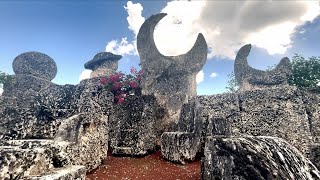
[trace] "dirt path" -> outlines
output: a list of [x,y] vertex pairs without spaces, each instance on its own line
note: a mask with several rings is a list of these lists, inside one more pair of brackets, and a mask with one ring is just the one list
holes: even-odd
[[199,180],[201,176],[200,173],[200,160],[184,165],[180,165],[174,164],[164,160],[161,156],[161,152],[157,152],[142,158],[120,157],[116,157],[109,155],[100,167],[87,175],[88,180],[120,180],[124,179],[141,180],[153,180],[151,179],[160,180]]

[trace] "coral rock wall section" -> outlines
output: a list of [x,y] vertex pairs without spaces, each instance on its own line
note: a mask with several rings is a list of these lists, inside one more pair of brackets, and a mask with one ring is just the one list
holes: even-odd
[[200,112],[198,116],[205,117],[203,124],[204,138],[207,136],[224,135],[243,136],[247,135],[258,136],[270,136],[282,138],[298,149],[304,155],[310,158],[317,166],[319,163],[316,154],[319,150],[319,134],[320,100],[319,94],[299,89],[294,87],[247,91],[239,93],[215,95],[216,96],[198,96],[200,103]]

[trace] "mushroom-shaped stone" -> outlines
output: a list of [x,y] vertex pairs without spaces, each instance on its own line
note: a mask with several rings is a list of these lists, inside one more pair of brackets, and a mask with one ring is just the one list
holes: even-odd
[[56,64],[52,58],[45,54],[37,52],[27,52],[19,55],[14,59],[13,64],[13,71],[14,71],[16,75],[27,75],[34,76],[38,78],[41,78],[45,80],[50,81],[55,78],[55,77],[57,73],[57,68]]
[[96,54],[93,59],[86,63],[85,63],[84,67],[87,69],[88,69],[92,70],[91,77],[91,78],[96,77],[107,76],[113,74],[117,70],[118,66],[118,61],[123,57],[120,55],[116,55],[110,52],[101,52],[97,54]]

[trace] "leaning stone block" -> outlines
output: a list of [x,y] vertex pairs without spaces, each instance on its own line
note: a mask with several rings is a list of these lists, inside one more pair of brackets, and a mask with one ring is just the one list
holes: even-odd
[[202,118],[198,116],[198,105],[199,105],[197,100],[193,100],[188,103],[183,105],[180,118],[178,124],[178,131],[174,132],[166,132],[162,134],[161,139],[161,151],[163,156],[170,161],[176,162],[184,164],[186,160],[187,161],[191,161],[195,159],[196,155],[200,150],[201,138]]
[[206,139],[205,149],[204,154],[206,156],[202,159],[201,166],[202,179],[243,179],[303,179],[305,180],[320,179],[320,173],[313,163],[305,157],[294,147],[282,139],[276,137],[258,136],[233,137],[217,136],[211,136]]
[[199,141],[195,141],[195,138],[193,133],[183,132],[166,132],[162,134],[161,139],[161,152],[163,157],[171,161],[180,163],[184,164],[186,161],[190,161],[194,160],[199,149],[198,150],[200,143],[200,139],[197,140]]

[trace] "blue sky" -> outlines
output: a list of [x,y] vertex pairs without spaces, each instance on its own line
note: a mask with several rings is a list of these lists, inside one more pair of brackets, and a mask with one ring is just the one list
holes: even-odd
[[11,62],[19,54],[29,51],[38,51],[46,54],[54,59],[58,67],[58,73],[53,82],[60,84],[79,84],[79,76],[84,70],[83,64],[90,60],[96,53],[107,50],[124,56],[119,62],[119,70],[127,72],[132,65],[138,68],[139,58],[135,49],[136,34],[143,21],[153,14],[164,12],[169,14],[160,23],[155,32],[155,41],[161,53],[168,55],[182,54],[192,47],[198,33],[203,33],[211,50],[207,62],[198,77],[198,94],[213,94],[225,92],[225,88],[228,79],[227,75],[233,71],[233,61],[235,54],[240,47],[248,43],[253,43],[253,48],[249,57],[250,66],[260,69],[264,69],[278,62],[284,56],[292,57],[295,52],[307,57],[312,56],[319,56],[320,42],[320,13],[319,1],[294,2],[292,1],[284,2],[235,1],[231,2],[209,1],[132,1],[47,1],[43,0],[15,1],[0,0],[0,70],[13,75]]

